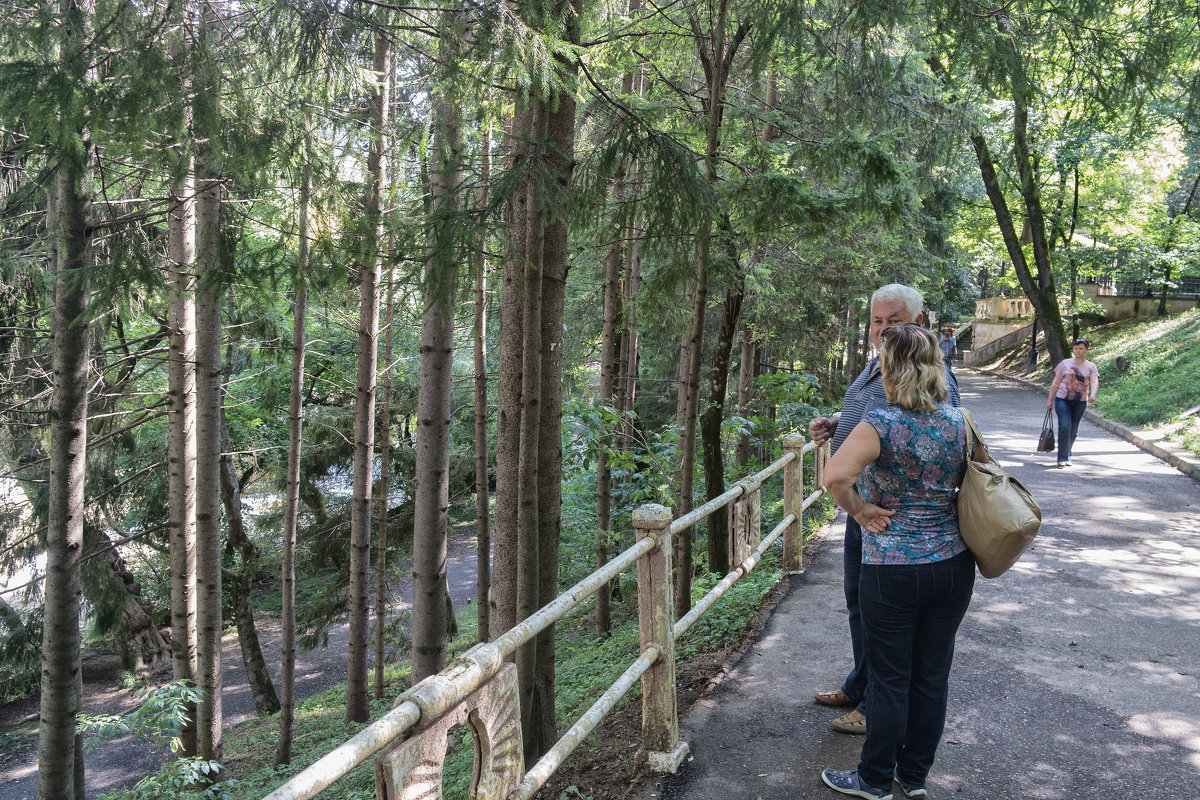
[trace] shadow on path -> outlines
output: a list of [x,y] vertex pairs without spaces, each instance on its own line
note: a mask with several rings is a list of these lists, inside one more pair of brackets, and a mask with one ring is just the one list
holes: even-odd
[[[1055,469],[1054,455],[1034,453],[1046,395],[964,371],[959,377],[964,399],[1005,468],[1032,489],[1044,509],[1044,526],[1033,548],[1012,571],[996,580],[977,579],[974,601],[959,634],[946,731],[929,782],[930,800],[997,800],[1004,798],[1117,800],[1132,797],[1189,800],[1200,796],[1200,483],[1087,421],[1082,424],[1071,468]],[[693,753],[676,776],[648,781],[634,796],[640,800],[802,800],[840,797],[820,783],[821,768],[854,768],[863,739],[832,732],[828,723],[841,712],[813,704],[813,692],[838,686],[851,660],[841,579],[842,517],[825,531],[817,557],[793,583],[757,642],[712,693],[697,704],[680,728]]]

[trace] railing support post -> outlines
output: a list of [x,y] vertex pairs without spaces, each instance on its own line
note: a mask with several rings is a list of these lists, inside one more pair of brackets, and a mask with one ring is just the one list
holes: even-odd
[[784,529],[783,538],[782,569],[785,574],[800,574],[804,572],[802,559],[804,531],[803,522],[804,481],[803,474],[803,449],[805,442],[803,435],[793,434],[784,438],[784,453],[792,453],[795,457],[784,467],[783,510],[785,515],[794,514],[796,519]]
[[656,504],[647,504],[636,509],[632,515],[637,541],[652,536],[656,541],[656,547],[639,560],[637,565],[639,625],[642,653],[652,646],[659,652],[658,658],[642,678],[642,742],[641,753],[653,771],[660,773],[675,773],[688,751],[688,745],[679,740],[677,701],[675,685],[674,625],[674,610],[671,568],[672,545],[670,531],[672,516],[670,509]]

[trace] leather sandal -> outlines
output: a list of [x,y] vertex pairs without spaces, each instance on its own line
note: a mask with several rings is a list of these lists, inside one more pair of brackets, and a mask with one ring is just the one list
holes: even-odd
[[853,735],[865,735],[866,731],[866,716],[855,709],[836,719],[831,723],[831,727],[837,731]]
[[833,691],[818,692],[815,696],[815,701],[819,704],[827,706],[836,707],[854,705],[859,701],[847,695],[841,688]]

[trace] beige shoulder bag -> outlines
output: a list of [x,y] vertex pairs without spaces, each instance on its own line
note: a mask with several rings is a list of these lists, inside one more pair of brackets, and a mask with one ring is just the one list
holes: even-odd
[[[970,413],[965,409],[961,409],[967,425],[967,465],[958,494],[958,512],[961,535],[974,556],[981,574],[986,578],[996,578],[1012,567],[1031,543],[1040,527],[1042,515],[1040,507],[1028,489],[1018,480],[1007,475],[999,464],[992,457]],[[975,440],[983,445],[988,454],[988,463],[975,462],[971,457],[975,449]]]

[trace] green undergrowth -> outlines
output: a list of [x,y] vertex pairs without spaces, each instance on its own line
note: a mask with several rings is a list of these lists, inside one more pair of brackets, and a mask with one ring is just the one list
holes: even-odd
[[[301,701],[296,709],[292,766],[276,769],[273,765],[279,724],[276,716],[257,719],[225,733],[226,775],[234,781],[231,791],[232,800],[257,800],[362,729],[361,725],[345,722],[345,687],[342,683]],[[619,582],[622,589],[612,604],[612,629],[605,635],[596,634],[589,600],[556,625],[556,708],[560,735],[581,716],[635,659],[639,651],[635,581]],[[677,656],[681,666],[700,655],[722,650],[739,641],[757,620],[764,597],[780,580],[780,550],[777,542],[750,574],[739,581],[678,643]],[[452,731],[443,787],[448,800],[466,800],[472,764],[472,746],[465,731]],[[369,760],[337,784],[331,796],[353,800],[374,798],[373,767]],[[391,663],[385,673],[385,699],[372,704],[373,720],[391,708],[395,698],[409,683],[410,667],[406,657]],[[450,647],[452,658],[474,645],[476,634],[476,611],[473,603],[458,613],[459,632]],[[832,507],[825,502],[806,516],[806,527],[811,531],[832,517]],[[721,577],[703,573],[695,580],[694,599],[699,600]],[[776,520],[782,515],[778,499],[763,498],[764,520]],[[641,696],[638,683],[617,705],[618,710]],[[574,534],[564,528],[564,551],[572,549]],[[696,545],[697,555],[703,555],[703,538]]]
[[1100,370],[1101,389],[1096,405],[1106,416],[1135,427],[1156,426],[1177,421],[1180,415],[1200,402],[1200,318],[1200,308],[1165,320],[1144,321],[1130,326],[1105,326],[1094,331],[1095,344],[1090,356]]

